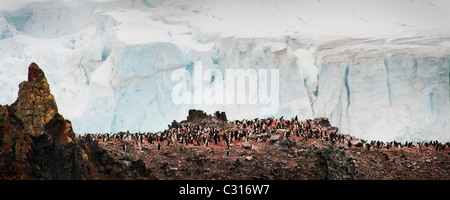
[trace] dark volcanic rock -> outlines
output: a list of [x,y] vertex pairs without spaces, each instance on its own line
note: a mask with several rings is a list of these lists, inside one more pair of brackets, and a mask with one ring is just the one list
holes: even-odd
[[187,118],[188,123],[189,122],[198,121],[202,119],[208,118],[208,115],[204,112],[200,110],[190,109]]
[[226,122],[227,120],[227,118],[225,112],[222,112],[216,111],[213,116],[207,114],[203,111],[199,110],[191,109],[188,114],[187,119],[185,122],[199,122],[203,120],[208,120],[212,119],[214,120]]
[[217,119],[224,121],[227,121],[227,118],[225,112],[222,112],[216,111],[214,115]]

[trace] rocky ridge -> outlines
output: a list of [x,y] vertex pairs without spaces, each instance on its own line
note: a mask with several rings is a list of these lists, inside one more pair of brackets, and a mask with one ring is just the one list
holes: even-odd
[[408,180],[415,179],[436,180],[446,180],[450,179],[449,171],[450,167],[450,143],[442,144],[436,141],[425,142],[416,144],[393,142],[368,141],[339,133],[338,128],[331,126],[327,118],[318,118],[311,120],[306,120],[275,118],[217,122],[213,116],[204,115],[202,111],[191,110],[187,119],[162,132],[154,133],[135,133],[123,132],[111,134],[98,134],[90,133],[80,137],[88,137],[93,138],[108,152],[118,158],[125,157],[131,157],[136,160],[142,160],[156,178],[167,180],[191,179],[212,180],[251,180],[255,179],[296,180]]

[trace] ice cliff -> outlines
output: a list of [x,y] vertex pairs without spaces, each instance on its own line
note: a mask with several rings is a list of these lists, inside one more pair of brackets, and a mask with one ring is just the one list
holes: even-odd
[[[33,1],[23,0],[0,3],[0,92],[0,104],[13,103],[18,93],[17,85],[26,78],[26,67],[33,61],[45,67],[48,81],[59,107],[59,112],[72,121],[74,132],[156,131],[165,129],[171,121],[184,119],[190,108],[202,109],[211,114],[217,110],[225,111],[229,119],[264,117],[259,114],[260,105],[244,104],[197,105],[173,104],[171,92],[176,83],[171,80],[172,71],[185,68],[192,73],[195,63],[202,62],[203,70],[217,69],[223,72],[227,69],[279,69],[279,109],[275,116],[293,117],[297,115],[302,119],[325,116],[343,132],[367,139],[410,141],[434,140],[449,141],[450,105],[450,28],[443,19],[450,19],[450,5],[445,1],[371,1],[364,3],[352,0],[336,1],[223,1],[88,1]],[[211,82],[203,82],[204,91],[212,90],[218,85],[211,73]]]
[[315,114],[328,116],[333,122],[338,124],[342,131],[356,133],[363,138],[417,141],[435,138],[442,140],[448,140],[448,127],[450,107],[449,91],[450,60],[448,47],[441,45],[448,42],[449,38],[418,38],[403,38],[395,40],[359,40],[357,44],[365,44],[363,48],[357,45],[347,46],[341,44],[352,41],[339,41],[321,46],[316,55],[319,68],[318,92],[317,101],[314,105]]

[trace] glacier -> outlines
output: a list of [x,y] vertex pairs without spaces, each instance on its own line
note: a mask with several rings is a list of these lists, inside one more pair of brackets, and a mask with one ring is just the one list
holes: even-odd
[[[149,131],[162,131],[173,120],[183,120],[192,107],[212,113],[218,110],[226,112],[228,119],[271,117],[260,114],[261,104],[175,104],[171,98],[171,92],[176,83],[171,80],[171,74],[179,68],[192,72],[195,64],[201,60],[203,71],[214,69],[224,72],[228,69],[279,69],[279,109],[273,116],[289,118],[297,115],[301,119],[325,116],[344,133],[369,140],[398,141],[450,141],[450,27],[443,19],[450,19],[450,4],[444,0],[416,1],[362,1],[353,0],[331,1],[272,1],[254,0],[244,1],[114,0],[93,0],[73,1],[51,0],[21,0],[0,2],[0,92],[0,104],[11,104],[17,98],[18,84],[26,78],[26,67],[32,62],[37,62],[45,72],[61,114],[72,121],[74,131],[81,134],[90,132]],[[203,81],[203,92],[213,92],[219,85],[214,74],[207,74],[211,81]],[[188,91],[195,95],[195,87]]]
[[[445,140],[447,136],[449,113],[449,79],[450,67],[448,49],[442,48],[439,44],[448,40],[448,38],[428,38],[426,42],[421,38],[409,38],[408,44],[403,48],[399,48],[400,45],[405,45],[402,40],[388,42],[384,40],[374,41],[361,41],[365,43],[370,43],[374,49],[367,48],[363,49],[354,47],[335,49],[327,53],[323,52],[318,55],[318,62],[320,66],[317,103],[315,105],[316,114],[328,116],[331,120],[339,123],[342,132],[358,132],[361,137],[382,140],[397,140],[420,141],[425,139],[424,132],[427,139],[435,138]],[[422,44],[416,53],[407,48],[409,48],[416,43]],[[372,55],[362,54],[361,51],[372,51]],[[380,48],[384,50],[373,51]],[[337,44],[328,44],[332,46]]]

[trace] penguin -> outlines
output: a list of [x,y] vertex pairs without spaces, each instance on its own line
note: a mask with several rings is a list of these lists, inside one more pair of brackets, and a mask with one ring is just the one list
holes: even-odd
[[367,142],[366,147],[367,151],[370,151],[371,144],[368,144]]
[[179,138],[179,143],[182,144],[184,143],[184,137],[182,135],[180,139]]

